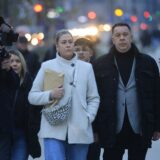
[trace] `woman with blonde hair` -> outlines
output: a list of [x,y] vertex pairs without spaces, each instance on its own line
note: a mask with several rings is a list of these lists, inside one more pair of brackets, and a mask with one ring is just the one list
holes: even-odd
[[[92,123],[97,113],[99,105],[99,97],[96,84],[93,70],[91,64],[79,60],[74,52],[74,44],[72,34],[67,30],[60,30],[56,35],[56,40],[55,38],[57,53],[56,58],[42,63],[41,67],[33,83],[32,89],[29,94],[29,100],[31,104],[38,105],[47,105],[55,102],[58,98],[59,105],[64,104],[71,98],[71,106],[70,113],[68,119],[56,125],[51,125],[43,113],[41,119],[41,125],[39,135],[44,141],[44,150],[45,160],[86,160],[88,149],[89,144],[93,142],[93,138]],[[45,77],[45,71],[49,69],[59,73],[64,73],[64,81],[63,85],[53,89],[49,90],[44,90],[43,86]]]
[[[14,124],[12,140],[11,149],[11,160],[27,160],[30,153],[32,157],[39,157],[40,155],[40,146],[35,132],[34,135],[36,136],[31,137],[31,131],[29,127],[31,127],[29,124],[30,120],[29,119],[33,113],[32,112],[30,108],[33,108],[28,101],[28,94],[30,89],[32,85],[32,80],[30,75],[28,74],[25,60],[22,54],[17,50],[10,50],[9,53],[11,56],[10,60],[12,69],[19,75],[20,79],[20,85],[16,92],[14,100],[14,116],[13,114],[14,120]],[[32,140],[33,144],[30,144]],[[34,149],[33,146],[37,146]]]

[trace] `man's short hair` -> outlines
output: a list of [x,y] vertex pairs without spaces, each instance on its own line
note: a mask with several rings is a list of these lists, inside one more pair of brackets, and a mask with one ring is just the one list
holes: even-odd
[[28,42],[27,38],[24,36],[19,36],[18,41],[20,43],[27,44]]
[[113,33],[115,28],[121,26],[126,26],[131,32],[131,26],[130,28],[129,24],[121,22],[119,23],[117,23],[112,26],[112,35]]

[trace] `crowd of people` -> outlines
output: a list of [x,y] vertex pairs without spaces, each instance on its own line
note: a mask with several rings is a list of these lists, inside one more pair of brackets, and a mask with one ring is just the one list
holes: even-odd
[[[68,30],[61,30],[56,33],[54,44],[46,56],[41,65],[36,54],[28,51],[28,42],[25,36],[19,36],[15,49],[9,50],[4,49],[4,45],[0,45],[0,51],[10,56],[0,58],[0,156],[0,160],[28,160],[29,154],[34,158],[40,157],[42,152],[41,146],[39,142],[39,138],[43,139],[44,157],[45,160],[100,160],[101,147],[104,149],[103,160],[122,160],[126,148],[128,151],[128,160],[145,160],[148,149],[152,147],[152,141],[160,140],[160,72],[156,61],[150,56],[140,51],[134,43],[131,27],[126,23],[117,23],[112,26],[111,36],[112,45],[108,53],[95,59],[95,51],[92,41],[84,37],[75,39]],[[51,104],[54,106],[56,104],[63,105],[70,105],[68,119],[56,125],[51,125],[41,110]],[[44,82],[47,69],[64,75],[64,79],[63,84],[52,89],[44,90]]]

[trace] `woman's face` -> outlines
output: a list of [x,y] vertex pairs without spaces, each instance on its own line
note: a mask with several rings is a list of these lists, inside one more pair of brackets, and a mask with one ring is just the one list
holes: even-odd
[[69,60],[70,59],[74,56],[73,55],[74,44],[72,36],[69,34],[63,34],[59,39],[58,43],[56,44],[56,48],[61,57],[62,57]]
[[15,55],[11,54],[11,66],[14,71],[18,74],[20,75],[22,69],[22,65],[19,57]]

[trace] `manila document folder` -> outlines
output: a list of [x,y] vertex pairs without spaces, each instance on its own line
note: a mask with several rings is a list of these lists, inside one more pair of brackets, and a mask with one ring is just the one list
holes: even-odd
[[[44,91],[50,90],[54,90],[54,88],[57,88],[63,85],[64,81],[64,73],[59,73],[55,71],[48,69],[45,70],[44,85]],[[54,105],[59,101],[57,100],[55,100],[54,103],[50,104],[45,107],[48,107]]]

